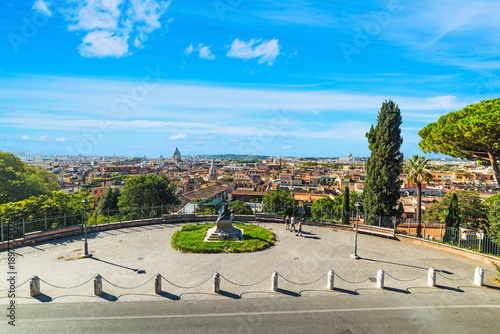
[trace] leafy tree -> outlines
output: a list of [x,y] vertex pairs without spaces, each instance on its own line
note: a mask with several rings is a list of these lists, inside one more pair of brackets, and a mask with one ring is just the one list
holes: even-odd
[[118,204],[120,193],[119,188],[111,189],[109,186],[102,198],[99,200],[97,209],[102,212],[105,211],[115,211],[119,209]]
[[423,182],[428,182],[432,179],[432,175],[429,169],[429,160],[422,156],[417,155],[413,155],[411,159],[408,159],[404,166],[404,170],[408,173],[406,177],[406,182],[410,184],[417,184],[417,220],[418,224],[417,229],[417,236],[421,236],[418,232],[421,228],[421,201],[422,193],[421,186]]
[[444,154],[455,157],[478,161],[484,165],[492,166],[498,184],[500,185],[500,171],[498,163],[500,159],[500,98],[496,98],[467,106],[461,110],[441,116],[437,122],[429,124],[418,133],[422,139],[419,145],[422,150],[427,153],[431,152]]
[[67,194],[57,191],[55,191],[48,195],[33,196],[25,200],[15,202],[11,202],[0,205],[0,217],[3,222],[15,221],[44,219],[46,217],[58,217],[51,220],[52,227],[63,226],[64,222],[64,217],[66,214],[66,225],[81,223],[81,213],[83,210],[83,199],[91,200],[91,196],[87,193],[83,192],[76,194]]
[[363,203],[363,192],[358,192],[356,191],[349,194],[350,200],[354,203]]
[[335,201],[328,196],[323,196],[322,198],[318,199],[313,203],[312,208],[312,217],[315,219],[327,219],[331,217],[333,211],[337,211],[335,209],[338,204],[338,200],[336,201]]
[[230,183],[234,181],[234,178],[230,176],[226,176],[222,177],[218,180],[222,182],[226,182]]
[[486,202],[487,203],[491,205],[496,202],[499,202],[500,200],[500,194],[495,194],[497,195],[494,195],[490,197],[485,200]]
[[343,198],[343,208],[342,212],[343,212],[342,220],[342,224],[349,224],[349,215],[350,207],[349,192],[349,188],[350,187],[346,186],[344,191]]
[[459,190],[454,193],[443,196],[440,202],[432,205],[426,211],[423,216],[426,221],[445,221],[453,195],[456,194],[458,200],[459,220],[461,224],[465,224],[476,229],[481,223],[487,223],[486,219],[488,210],[487,206],[480,198],[478,194],[472,191],[461,191]]
[[295,201],[292,194],[289,190],[285,189],[286,190],[281,190],[271,191],[266,194],[263,199],[263,208],[264,212],[281,214],[282,215],[289,215],[293,214],[293,209]]
[[236,201],[231,201],[229,208],[232,210],[234,209],[235,210],[235,214],[242,215],[252,215],[253,213],[252,209],[251,209],[250,205],[244,203],[238,200],[234,200]]
[[257,197],[255,197],[251,199],[250,202],[251,203],[261,203],[262,201],[263,200]]
[[53,191],[58,190],[57,177],[51,173],[38,168],[32,167],[23,162],[13,154],[0,151],[0,204],[16,201],[20,201],[28,198],[32,196],[49,195]]
[[[459,228],[460,226],[460,220],[458,198],[456,193],[453,193],[451,200],[445,220],[445,226],[449,228]],[[451,232],[447,229],[446,229],[444,237],[444,241],[448,241],[447,242],[451,241],[452,237]]]
[[500,201],[498,201],[493,203],[490,207],[488,215],[489,226],[487,230],[489,235],[492,236],[494,242],[500,245]]
[[371,155],[366,164],[366,178],[364,186],[364,208],[366,213],[370,216],[394,216],[396,213],[396,206],[400,196],[399,190],[402,182],[399,178],[402,171],[403,161],[403,154],[399,151],[403,141],[400,127],[402,120],[400,109],[392,100],[384,102],[378,115],[377,124],[375,128],[372,126],[370,130],[366,135],[368,139]]
[[156,206],[168,204],[179,204],[180,202],[175,192],[176,186],[166,175],[159,176],[155,175],[140,175],[140,176],[128,178],[121,193],[118,205],[122,208],[150,206]]

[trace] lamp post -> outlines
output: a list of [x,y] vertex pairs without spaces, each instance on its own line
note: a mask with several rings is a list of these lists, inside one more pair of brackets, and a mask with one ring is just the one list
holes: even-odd
[[84,233],[85,237],[84,248],[84,253],[83,258],[87,258],[92,257],[92,254],[89,254],[88,250],[87,235],[87,224],[86,207],[89,202],[86,197],[82,202],[84,205]]
[[358,229],[359,211],[360,207],[361,209],[361,205],[359,202],[355,204],[356,209],[356,225],[355,236],[354,253],[350,256],[354,259],[359,259],[359,257],[357,254],[357,241]]

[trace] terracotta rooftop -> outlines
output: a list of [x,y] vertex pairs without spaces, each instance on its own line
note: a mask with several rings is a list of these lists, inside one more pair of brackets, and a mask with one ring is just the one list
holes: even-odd
[[188,192],[182,195],[185,199],[192,200],[196,198],[202,199],[214,197],[215,196],[222,192],[226,191],[228,187],[226,186],[228,185],[220,185],[216,184],[218,185],[214,185],[206,187],[196,190]]

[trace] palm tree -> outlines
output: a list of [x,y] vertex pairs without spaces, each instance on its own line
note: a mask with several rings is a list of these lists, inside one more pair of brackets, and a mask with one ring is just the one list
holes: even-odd
[[428,182],[432,179],[432,175],[429,168],[431,166],[428,164],[429,160],[422,156],[417,155],[413,155],[412,158],[407,160],[404,166],[404,170],[409,174],[406,177],[406,182],[409,184],[417,184],[417,219],[418,223],[417,232],[417,236],[421,236],[421,186],[423,182]]

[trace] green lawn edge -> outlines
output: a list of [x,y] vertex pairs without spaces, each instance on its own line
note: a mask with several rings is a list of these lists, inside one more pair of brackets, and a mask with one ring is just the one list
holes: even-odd
[[203,241],[208,229],[216,225],[213,223],[207,224],[192,224],[182,226],[181,230],[175,232],[171,239],[171,246],[175,249],[185,253],[239,253],[254,252],[266,249],[275,244],[276,240],[275,234],[265,228],[251,224],[235,223],[232,225],[243,230],[243,241],[228,241],[206,242]]

